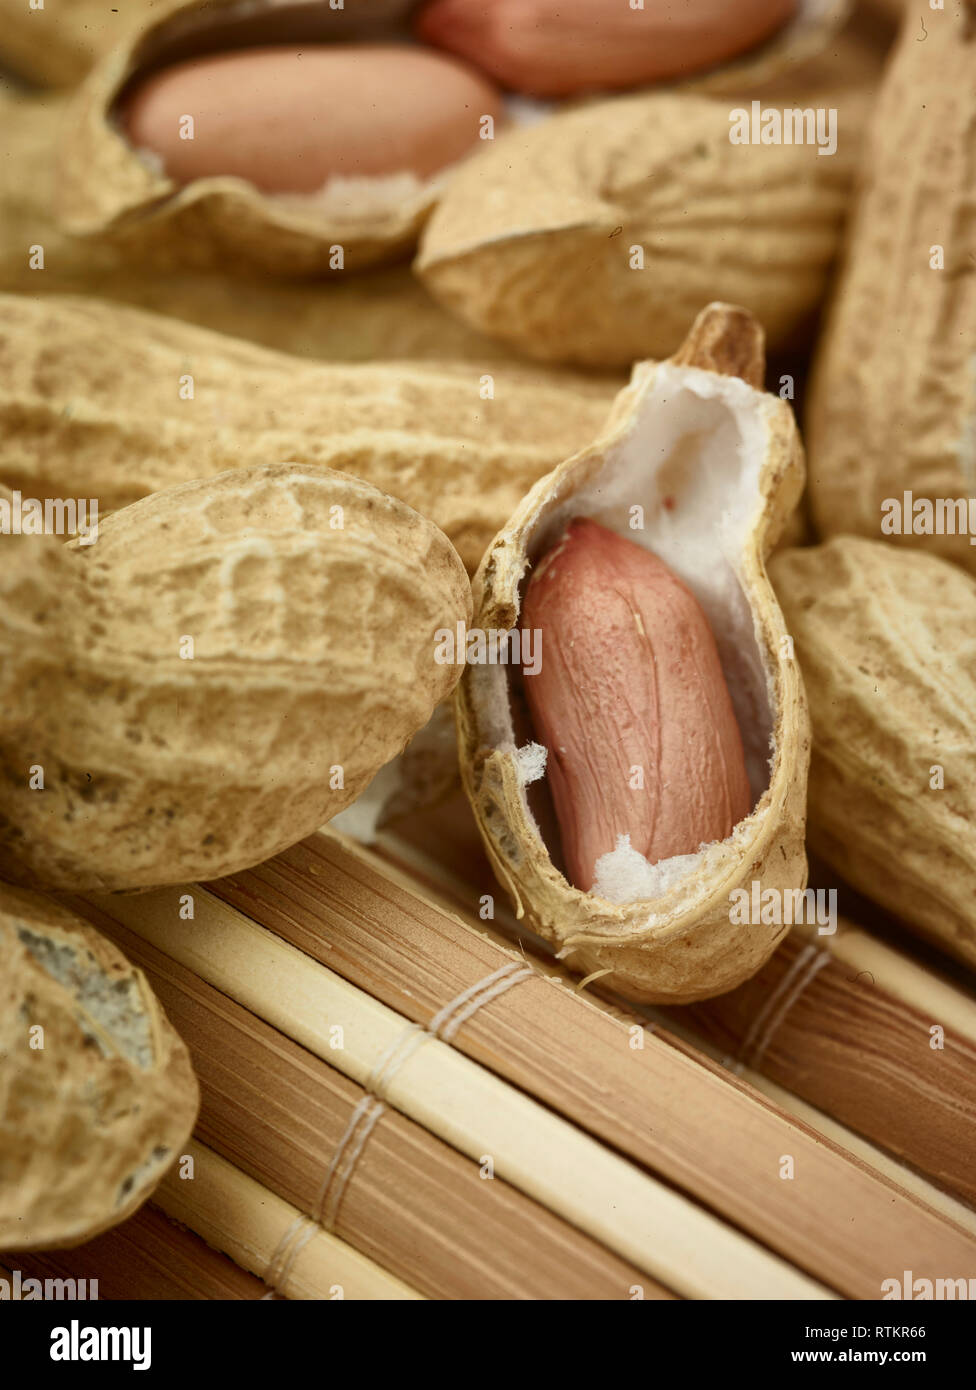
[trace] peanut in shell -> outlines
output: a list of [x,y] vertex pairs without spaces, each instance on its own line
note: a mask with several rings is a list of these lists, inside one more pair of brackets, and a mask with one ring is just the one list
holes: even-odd
[[123,1221],[147,1198],[186,1145],[196,1119],[199,1097],[187,1049],[173,1030],[141,972],[130,965],[112,943],[68,909],[43,896],[0,882],[0,1193],[0,1248],[22,1250],[76,1245]]
[[673,94],[652,94],[584,104],[529,128],[506,131],[457,170],[424,231],[414,268],[437,299],[464,321],[538,360],[601,367],[630,365],[636,358],[665,356],[679,348],[688,322],[713,295],[743,305],[762,323],[772,348],[790,344],[822,301],[840,239],[857,145],[856,133],[844,126],[834,155],[822,158],[811,145],[743,145],[730,143],[730,102]]
[[227,874],[266,859],[311,833],[350,803],[423,725],[458,680],[459,668],[435,661],[435,633],[470,617],[469,581],[454,548],[432,523],[356,477],[283,463],[235,471],[152,495],[102,521],[94,545],[31,534],[4,536],[0,585],[0,694],[0,865],[5,876],[60,890],[128,890]]
[[969,544],[976,515],[976,254],[971,212],[976,130],[976,8],[951,0],[942,11],[925,15],[923,40],[916,11],[909,11],[879,97],[863,159],[860,194],[830,315],[818,348],[807,411],[811,514],[821,537],[848,532],[948,558],[976,575],[976,546]]
[[166,318],[89,299],[0,295],[0,482],[28,497],[97,497],[102,515],[162,489],[232,469],[282,460],[354,474],[427,516],[443,530],[473,573],[488,542],[531,484],[600,429],[614,395],[612,383],[557,377],[540,369],[493,366],[487,376],[472,364],[314,364]]
[[457,695],[461,776],[495,872],[527,926],[549,940],[574,971],[605,974],[607,987],[639,1001],[682,1004],[732,989],[760,968],[789,928],[775,923],[733,924],[730,893],[739,888],[802,890],[806,875],[804,832],[809,726],[798,664],[789,656],[785,624],[765,573],[765,560],[797,503],[803,484],[803,454],[790,406],[761,391],[764,358],[761,328],[747,312],[729,305],[712,304],[700,314],[680,351],[670,361],[639,363],[598,438],[537,483],[487,550],[474,582],[475,626],[485,631],[508,631],[519,624],[524,587],[532,566],[554,544],[572,517],[588,517],[654,551],[693,591],[710,623],[741,735],[751,790],[751,810],[726,839],[654,866],[637,854],[626,859],[633,888],[616,899],[574,888],[562,871],[538,790],[540,752],[522,719],[518,671],[505,664],[469,664]]
[[775,556],[769,570],[795,646],[807,692],[814,738],[810,770],[808,824],[811,849],[846,881],[942,949],[972,967],[976,962],[976,579],[932,554],[842,535],[816,547],[781,552]]

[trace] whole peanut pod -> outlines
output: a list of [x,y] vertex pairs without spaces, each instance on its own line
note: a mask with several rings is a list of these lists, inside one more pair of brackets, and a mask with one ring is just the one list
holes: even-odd
[[0,596],[0,863],[5,877],[58,890],[124,891],[231,873],[270,857],[342,812],[427,721],[461,674],[434,657],[435,634],[470,615],[470,586],[457,552],[436,526],[400,502],[348,474],[293,464],[263,464],[155,492],[100,522],[94,543],[23,533],[3,537]]
[[525,677],[525,689],[536,732],[548,750],[547,769],[570,877],[578,889],[592,889],[600,857],[613,852],[621,835],[651,863],[697,851],[702,844],[725,839],[750,810],[751,799],[740,734],[712,632],[701,606],[688,587],[655,555],[593,521],[577,518],[536,568],[526,593],[523,626],[541,633],[542,651],[538,673]]

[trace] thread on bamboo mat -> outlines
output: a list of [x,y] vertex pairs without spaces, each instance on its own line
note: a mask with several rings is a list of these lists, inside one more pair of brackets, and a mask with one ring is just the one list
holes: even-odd
[[284,1289],[298,1255],[316,1233],[319,1228],[318,1223],[308,1216],[300,1215],[287,1228],[271,1255],[262,1280],[268,1285],[270,1292],[265,1298],[270,1298],[275,1292],[284,1295]]
[[449,1043],[463,1024],[479,1009],[534,973],[531,967],[512,961],[464,990],[433,1016],[425,1027],[412,1022],[393,1040],[376,1061],[365,1084],[365,1094],[353,1109],[349,1121],[333,1155],[312,1209],[312,1216],[299,1216],[287,1229],[272,1254],[263,1279],[273,1293],[282,1291],[298,1255],[318,1229],[333,1229],[342,1199],[375,1125],[387,1108],[385,1097],[389,1087],[401,1067],[423,1044],[435,1038]]
[[401,1067],[425,1043],[435,1038],[446,1043],[451,1043],[461,1026],[480,1009],[516,985],[535,974],[530,966],[511,961],[466,989],[449,1002],[430,1019],[426,1026],[411,1022],[380,1055],[365,1084],[365,1089],[381,1099],[386,1099],[390,1085]]
[[333,1230],[342,1198],[371,1133],[379,1119],[387,1108],[383,1101],[367,1093],[358,1102],[351,1115],[345,1131],[336,1149],[318,1194],[313,1210],[314,1218],[326,1230]]
[[356,1105],[331,1161],[313,1209],[316,1220],[327,1229],[332,1229],[344,1194],[371,1133],[385,1109],[388,1089],[400,1068],[425,1043],[435,1038],[449,1043],[463,1024],[479,1009],[534,973],[531,968],[512,961],[463,991],[433,1016],[425,1027],[412,1022],[385,1049],[374,1065],[364,1087],[366,1093]]
[[385,1099],[389,1087],[400,1068],[422,1045],[431,1040],[431,1034],[419,1024],[411,1023],[395,1038],[379,1057],[365,1083],[366,1090],[381,1099]]
[[807,944],[791,965],[754,1019],[740,1046],[734,1069],[738,1074],[747,1066],[757,1069],[766,1050],[791,1009],[818,973],[832,958],[829,952]]
[[442,1008],[427,1024],[427,1033],[449,1043],[456,1035],[462,1025],[482,1007],[534,974],[532,967],[511,961],[462,992]]

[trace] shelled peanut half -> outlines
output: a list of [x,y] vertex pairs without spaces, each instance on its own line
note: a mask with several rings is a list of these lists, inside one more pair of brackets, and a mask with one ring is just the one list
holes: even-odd
[[[446,25],[439,5],[419,5],[399,14],[352,0],[338,11],[321,0],[241,5],[234,0],[194,0],[166,10],[109,53],[84,82],[65,129],[62,153],[64,218],[72,232],[116,243],[134,257],[160,264],[270,271],[279,276],[327,275],[401,258],[411,250],[430,211],[474,152],[492,143],[501,127],[524,118],[526,94],[580,95],[665,82],[720,93],[782,71],[824,46],[850,8],[846,0],[737,0],[680,16],[660,0],[610,13],[596,0],[576,0],[570,11],[539,0],[532,16],[520,6],[516,28],[525,36],[548,33],[541,56],[567,79],[537,82],[506,71],[499,86],[489,44],[475,35],[473,60],[456,36],[469,31],[469,17],[454,14]],[[506,33],[506,0],[488,5],[490,32]]]
[[714,303],[699,314],[681,350],[665,362],[638,363],[601,436],[536,484],[489,547],[474,581],[476,643],[457,696],[462,777],[493,867],[528,926],[555,943],[573,970],[604,975],[608,986],[633,999],[679,1004],[729,990],[759,969],[788,928],[772,922],[735,923],[733,894],[757,881],[764,890],[801,890],[805,883],[804,827],[809,728],[800,674],[764,566],[803,489],[803,453],[790,406],[762,390],[764,354],[761,328],[745,310]]

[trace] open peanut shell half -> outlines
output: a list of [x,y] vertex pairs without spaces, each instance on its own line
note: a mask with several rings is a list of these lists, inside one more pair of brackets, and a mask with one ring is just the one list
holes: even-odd
[[298,276],[323,273],[335,267],[335,247],[343,247],[343,269],[359,269],[399,258],[411,249],[435,202],[442,175],[422,179],[410,173],[332,181],[315,194],[269,194],[239,176],[201,176],[183,185],[169,177],[156,157],[131,145],[120,124],[120,104],[133,83],[161,68],[187,59],[267,45],[398,39],[404,0],[356,0],[339,9],[311,0],[189,0],[150,23],[108,53],[90,73],[71,106],[64,134],[60,215],[70,233],[110,241],[128,255],[154,264]]
[[[542,755],[527,718],[521,668],[511,664],[469,664],[457,696],[462,777],[495,871],[529,927],[552,942],[570,967],[582,973],[606,972],[605,985],[635,1000],[679,1005],[731,990],[758,970],[788,930],[783,921],[734,923],[732,890],[799,890],[805,886],[804,824],[810,733],[801,677],[764,564],[800,497],[804,475],[802,448],[789,404],[762,391],[764,353],[761,329],[748,312],[714,303],[700,314],[683,346],[669,361],[637,364],[630,385],[619,394],[602,437],[538,481],[487,551],[474,581],[475,626],[487,633],[517,627],[529,571],[575,517],[587,517],[653,551],[691,590],[709,619],[743,743],[753,808],[726,839],[651,866],[642,856],[631,879],[639,896],[616,902],[573,887],[560,867],[559,838],[540,767]],[[635,508],[643,509],[643,530],[632,530]]]

